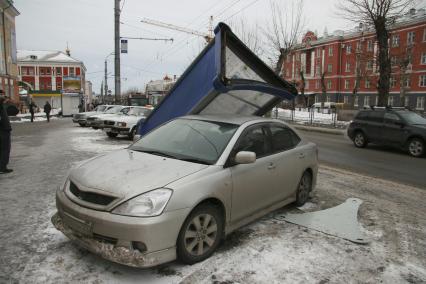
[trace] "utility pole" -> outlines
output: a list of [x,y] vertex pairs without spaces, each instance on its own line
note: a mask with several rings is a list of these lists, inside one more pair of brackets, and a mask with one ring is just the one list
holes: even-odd
[[115,17],[114,18],[115,36],[114,40],[115,44],[115,51],[114,49],[115,57],[115,75],[114,73],[115,81],[115,104],[119,103],[119,95],[121,100],[120,67],[120,11],[120,0],[114,0],[115,5],[114,8],[114,13]]
[[107,73],[107,57],[105,60],[105,64],[104,73],[105,71],[104,78],[105,76],[104,81],[104,87],[105,91],[104,93],[106,97],[108,94],[108,88]]
[[100,93],[101,95],[101,101],[103,105],[104,103],[104,91],[103,86],[104,82],[102,80]]

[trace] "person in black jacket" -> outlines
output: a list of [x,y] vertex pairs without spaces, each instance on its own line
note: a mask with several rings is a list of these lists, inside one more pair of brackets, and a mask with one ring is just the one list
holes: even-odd
[[5,103],[7,102],[7,98],[0,93],[0,174],[11,173],[14,170],[6,168],[8,163],[9,163],[9,159],[11,146],[11,130],[12,130],[9,118],[7,112]]
[[29,105],[29,108],[31,116],[31,122],[35,121],[34,120],[34,113],[37,107],[37,105],[33,102],[32,98]]
[[44,112],[46,113],[47,121],[48,122],[50,122],[50,113],[52,108],[49,102],[47,100],[44,106]]

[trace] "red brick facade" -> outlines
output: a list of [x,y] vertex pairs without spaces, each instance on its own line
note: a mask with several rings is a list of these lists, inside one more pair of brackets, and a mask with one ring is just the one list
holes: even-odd
[[[377,90],[378,69],[375,60],[378,51],[373,31],[359,29],[358,31],[345,33],[339,31],[333,35],[319,38],[312,32],[308,32],[304,37],[301,44],[295,47],[285,60],[282,69],[283,75],[286,80],[297,83],[299,92],[301,92],[302,81],[300,71],[302,71],[305,78],[305,85],[304,94],[314,97],[310,103],[321,101],[322,91],[322,84],[321,75],[324,74],[324,84],[326,88],[326,96],[323,101],[331,101],[345,103],[350,106],[354,104],[355,108],[376,104]],[[390,54],[392,65],[391,85],[388,105],[402,105],[409,106],[420,111],[425,111],[426,89],[426,12],[420,9],[416,14],[408,16],[391,28],[390,49]],[[354,86],[358,81],[358,88]]]

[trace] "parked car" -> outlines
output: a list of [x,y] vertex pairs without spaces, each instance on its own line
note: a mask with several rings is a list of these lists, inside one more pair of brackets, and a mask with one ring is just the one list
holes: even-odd
[[274,210],[293,202],[303,206],[316,184],[318,165],[317,145],[305,141],[282,121],[258,117],[242,117],[231,115],[195,115],[174,119],[154,129],[128,148],[90,159],[71,170],[65,182],[56,192],[56,203],[58,211],[51,219],[57,229],[89,250],[109,260],[131,266],[148,267],[171,261],[177,258],[183,262],[191,264],[208,258],[218,247],[221,239],[233,231]]
[[104,121],[103,129],[109,137],[116,137],[119,135],[125,135],[132,139],[135,135],[137,130],[136,126],[138,122],[141,118],[145,118],[151,113],[152,109],[147,107],[132,106],[126,114],[117,116],[110,117]]
[[125,114],[129,111],[130,107],[128,106],[116,105],[103,113],[92,115],[88,117],[87,118],[86,122],[86,126],[89,126],[95,129],[103,128],[103,124],[104,120],[108,118],[113,117],[116,115],[121,115]]
[[359,111],[355,118],[350,124],[348,128],[347,133],[356,147],[361,148],[365,147],[370,143],[387,145],[399,148],[405,150],[411,155],[415,157],[420,157],[425,154],[426,130],[426,119],[422,117],[414,112],[401,108],[380,108],[374,107],[371,109],[367,109]]
[[75,114],[74,114],[72,119],[74,123],[78,123],[79,125],[83,127],[86,126],[87,118],[88,117],[96,114],[103,113],[113,107],[115,106],[113,105],[98,105],[93,111],[87,112],[83,112]]

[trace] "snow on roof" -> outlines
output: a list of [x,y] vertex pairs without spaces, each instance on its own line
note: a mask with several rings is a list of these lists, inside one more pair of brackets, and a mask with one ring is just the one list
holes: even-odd
[[64,52],[60,51],[35,50],[17,50],[17,53],[18,61],[23,62],[67,62],[82,63],[81,61],[69,56]]

